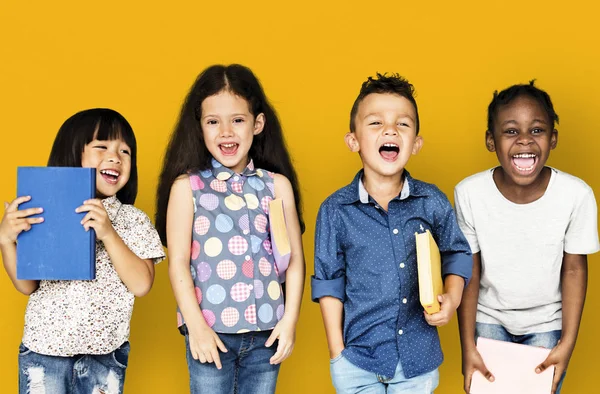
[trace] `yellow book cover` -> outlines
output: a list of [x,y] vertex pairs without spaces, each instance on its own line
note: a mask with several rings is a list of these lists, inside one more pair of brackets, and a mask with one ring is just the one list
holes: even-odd
[[269,217],[272,246],[273,252],[279,275],[283,276],[288,267],[291,253],[291,247],[285,219],[283,203],[283,199],[275,199],[269,202]]
[[416,241],[419,293],[420,297],[420,301],[425,310],[429,315],[440,311],[440,304],[437,296],[443,294],[443,285],[441,271],[441,256],[437,244],[428,229],[423,233],[415,233]]

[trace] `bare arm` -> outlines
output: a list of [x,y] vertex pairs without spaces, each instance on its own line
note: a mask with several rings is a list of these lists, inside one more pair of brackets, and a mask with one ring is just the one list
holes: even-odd
[[192,240],[192,230],[194,214],[193,200],[188,175],[182,175],[174,183],[171,189],[167,211],[167,221],[166,226],[170,281],[177,303],[185,321],[189,332],[190,348],[193,358],[203,362],[213,363],[220,369],[221,365],[217,347],[223,351],[227,351],[215,332],[208,326],[201,312],[195,293],[195,287],[190,270],[190,248]]
[[323,321],[324,323],[329,350],[331,360],[332,359],[338,356],[345,347],[343,339],[343,303],[338,298],[327,296],[319,299]]
[[475,340],[475,332],[476,316],[480,282],[481,265],[480,252],[473,254],[473,267],[471,280],[465,288],[462,296],[462,300],[458,309],[458,318],[460,337],[462,350],[463,352],[475,349],[476,345]]
[[300,225],[296,208],[292,187],[288,179],[278,173],[275,177],[275,193],[277,197],[283,199],[287,228],[290,239],[291,249],[290,263],[286,272],[286,294],[284,319],[290,319],[295,325],[299,316],[304,287],[305,275],[305,265]]
[[107,252],[117,273],[130,292],[136,296],[140,297],[148,293],[152,286],[154,278],[154,265],[151,259],[142,259],[132,252],[115,230],[105,209],[100,199],[92,199],[84,202],[84,204],[76,209],[76,212],[87,212],[82,221],[83,225],[87,232],[91,227],[95,230],[97,239],[103,242]]
[[41,208],[31,208],[23,210],[18,210],[19,204],[30,200],[31,196],[23,196],[15,199],[9,204],[5,203],[5,212],[0,225],[0,254],[1,252],[4,267],[15,288],[20,292],[26,295],[33,293],[39,287],[39,282],[34,280],[21,280],[17,279],[16,270],[16,242],[18,234],[24,231],[28,231],[32,225],[43,222],[43,218],[29,218],[29,216],[43,212]]
[[556,391],[559,381],[567,367],[576,343],[586,295],[588,274],[587,261],[587,255],[579,255],[564,253],[561,275],[562,307],[562,332],[560,341],[552,350],[544,362],[536,368],[536,372],[540,373],[553,364],[555,367],[554,378],[552,390],[552,394]]
[[465,392],[469,392],[473,374],[477,369],[484,377],[490,381],[495,380],[492,374],[486,367],[476,347],[475,338],[476,317],[480,283],[481,271],[481,256],[480,252],[473,254],[473,267],[471,280],[465,289],[463,294],[461,303],[458,309],[458,319],[460,336],[462,351],[462,371],[464,378],[464,388]]
[[116,232],[114,233],[103,240],[106,250],[117,273],[130,292],[139,297],[146,295],[150,290],[153,284],[155,271],[152,259],[142,259],[132,252]]
[[305,266],[301,234],[300,225],[296,208],[292,185],[286,177],[277,173],[274,179],[275,193],[276,197],[283,199],[284,212],[286,220],[286,224],[290,240],[291,250],[290,262],[286,274],[285,312],[283,318],[277,325],[272,334],[266,343],[269,347],[277,337],[279,341],[277,352],[271,359],[271,363],[276,364],[280,363],[290,355],[293,349],[295,341],[295,328],[299,317],[304,287],[305,273]]
[[444,280],[444,289],[445,293],[441,295],[438,295],[438,300],[441,304],[441,308],[439,312],[429,315],[424,310],[424,316],[428,324],[439,327],[449,323],[457,308],[460,305],[463,292],[465,285],[465,281],[463,277],[449,273]]

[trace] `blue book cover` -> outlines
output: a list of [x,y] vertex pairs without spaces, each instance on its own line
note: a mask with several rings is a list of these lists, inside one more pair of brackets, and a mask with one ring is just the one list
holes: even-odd
[[31,200],[20,205],[19,210],[38,206],[44,209],[43,214],[31,216],[43,216],[44,222],[32,225],[31,229],[20,233],[17,239],[17,278],[35,280],[90,280],[95,278],[95,233],[92,228],[87,233],[80,222],[87,212],[76,213],[75,209],[82,205],[84,201],[95,197],[96,189],[96,168],[46,167],[17,167],[17,196],[31,196]]

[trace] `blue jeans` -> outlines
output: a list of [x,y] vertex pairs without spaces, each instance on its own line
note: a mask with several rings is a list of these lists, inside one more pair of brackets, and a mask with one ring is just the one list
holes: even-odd
[[19,394],[34,394],[38,393],[55,394],[117,394],[122,393],[130,348],[129,342],[125,342],[121,347],[111,353],[104,355],[79,355],[70,357],[50,356],[36,353],[21,344],[19,348]]
[[431,394],[438,385],[439,381],[439,373],[437,369],[427,373],[408,379],[405,377],[400,362],[398,365],[393,377],[386,377],[362,369],[352,364],[341,354],[330,361],[330,370],[333,384],[338,394],[353,394],[357,393],[366,394]]
[[185,335],[187,361],[190,378],[190,390],[192,394],[265,394],[274,393],[280,365],[271,365],[269,361],[276,351],[278,343],[277,341],[267,348],[265,344],[272,331],[266,331],[250,332],[238,334],[217,334],[227,349],[227,353],[219,352],[222,369],[218,370],[214,363],[202,363],[192,357],[189,344],[189,336]]
[[[477,322],[475,332],[475,341],[479,337],[533,346],[543,347],[550,349],[554,348],[557,344],[561,336],[561,330],[521,335],[514,335],[509,332],[501,325],[481,323]],[[557,388],[556,394],[560,394],[561,388],[566,374],[566,370],[562,375]]]

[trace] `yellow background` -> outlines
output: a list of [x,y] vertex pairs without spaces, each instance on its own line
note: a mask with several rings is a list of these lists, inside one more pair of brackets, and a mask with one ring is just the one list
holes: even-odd
[[[358,156],[349,152],[343,143],[350,107],[364,79],[378,71],[400,72],[416,85],[425,145],[421,152],[407,166],[416,178],[435,183],[451,198],[454,185],[466,176],[493,166],[497,160],[484,147],[486,109],[494,90],[537,77],[539,86],[550,92],[561,119],[559,143],[548,164],[583,178],[600,198],[600,176],[598,170],[600,67],[598,12],[594,1],[378,1],[358,2],[298,1],[170,1],[155,5],[148,1],[1,1],[0,8],[0,199],[14,199],[17,165],[44,165],[57,129],[66,118],[81,109],[104,106],[119,110],[131,123],[138,137],[140,189],[136,205],[153,217],[155,191],[162,155],[184,97],[197,74],[210,64],[239,62],[254,69],[279,114],[301,182],[307,227],[304,239],[308,275],[312,274],[314,224],[319,203],[335,190],[350,182],[360,165]],[[176,331],[175,302],[170,288],[166,262],[159,264],[153,291],[137,301],[132,323],[132,349],[125,388],[128,393],[180,393],[189,390],[183,338]],[[332,393],[326,342],[318,306],[310,302],[307,284],[294,355],[282,366],[277,393]],[[596,393],[598,341],[596,332],[600,317],[599,255],[590,260],[590,285],[580,334],[564,388],[566,393]],[[0,276],[2,315],[0,322],[0,380],[3,392],[17,392],[17,352],[27,298],[16,292],[4,272]],[[455,319],[440,331],[445,355],[438,394],[462,393],[458,332]]]

